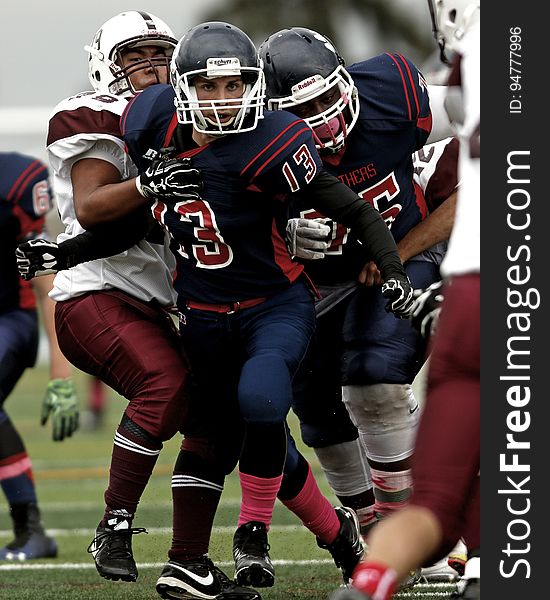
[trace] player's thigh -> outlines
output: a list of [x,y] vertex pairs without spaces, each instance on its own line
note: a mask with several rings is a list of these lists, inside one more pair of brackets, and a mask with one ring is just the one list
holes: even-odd
[[[343,326],[344,349],[342,359],[343,385],[364,385],[380,383],[411,383],[425,361],[426,351],[426,343],[406,319],[399,319],[385,309],[387,300],[382,296],[380,286],[364,288],[351,299]],[[409,262],[405,267],[414,287],[425,287],[437,279],[439,275],[437,264],[425,262]]]
[[414,492],[412,501],[427,507],[439,517],[446,535],[452,539],[462,526],[462,513],[478,475],[480,466],[480,392],[479,369],[479,279],[467,277],[453,283],[452,288],[448,288],[436,335],[428,377],[427,395],[417,435],[415,453],[413,461]]
[[99,377],[119,393],[129,399],[139,396],[162,397],[171,397],[187,376],[187,366],[181,356],[179,339],[168,327],[146,315],[133,305],[116,296],[102,293],[95,293],[56,304],[56,326],[60,347],[67,358],[79,369]]
[[247,359],[269,356],[278,357],[284,362],[293,376],[305,355],[315,329],[315,314],[313,298],[310,292],[302,281],[298,281],[283,291],[242,315],[240,326],[241,334],[244,340]]
[[293,396],[292,407],[300,422],[302,440],[307,446],[322,447],[356,439],[357,431],[351,421],[347,410],[342,401],[341,386],[341,363],[342,341],[341,337],[342,323],[348,301],[348,298],[317,319],[316,330],[304,359],[293,380]]
[[11,392],[27,367],[31,367],[35,364],[38,348],[38,319],[35,311],[19,310],[11,310],[0,314],[0,406]]

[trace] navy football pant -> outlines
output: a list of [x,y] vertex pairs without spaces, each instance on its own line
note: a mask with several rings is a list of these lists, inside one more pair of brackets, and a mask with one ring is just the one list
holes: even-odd
[[27,368],[33,366],[36,360],[38,345],[38,322],[36,310],[11,309],[0,314],[0,485],[9,503],[36,503],[36,493],[32,479],[30,459],[27,455],[23,441],[3,407],[4,403]]
[[[411,326],[408,320],[399,319],[385,310],[386,299],[382,295],[380,286],[361,288],[356,292],[318,319],[314,340],[294,382],[293,410],[300,419],[302,439],[309,447],[320,448],[356,439],[357,433],[341,400],[341,385],[368,385],[382,383],[404,384],[412,382],[425,360],[426,346],[422,338]],[[439,279],[439,267],[431,262],[409,261],[404,267],[414,288],[424,288]]]
[[269,457],[280,464],[280,437],[274,432],[284,425],[292,401],[292,379],[306,351],[315,327],[314,305],[312,295],[304,283],[299,281],[259,305],[229,314],[181,307],[182,317],[180,331],[202,399],[203,418],[217,421],[217,438],[225,449],[226,472],[230,472],[241,456],[241,448],[245,429],[256,426],[277,440],[272,448],[266,441],[256,459],[269,465]]

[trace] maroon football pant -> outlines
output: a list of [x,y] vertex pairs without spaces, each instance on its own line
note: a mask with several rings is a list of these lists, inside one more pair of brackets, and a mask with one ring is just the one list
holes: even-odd
[[181,428],[188,410],[189,398],[187,391],[189,373],[186,361],[180,348],[180,341],[168,315],[161,308],[149,303],[145,303],[118,291],[103,291],[90,293],[56,304],[55,321],[60,348],[69,361],[80,370],[98,377],[130,402],[125,412],[130,419],[159,441],[168,440]]
[[412,468],[414,485],[411,504],[428,508],[436,515],[443,529],[443,542],[436,556],[430,557],[429,564],[449,553],[461,536],[465,536],[468,549],[479,548],[479,481],[480,459],[480,284],[479,273],[454,278],[444,291],[444,300],[431,353],[427,387],[427,396],[418,431]]

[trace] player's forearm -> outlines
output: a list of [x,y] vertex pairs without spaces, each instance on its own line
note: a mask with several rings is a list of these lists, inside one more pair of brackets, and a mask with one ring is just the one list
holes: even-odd
[[438,243],[449,239],[453,227],[456,202],[456,191],[451,196],[421,222],[414,227],[398,242],[397,246],[401,259],[403,263],[434,245]]
[[143,207],[112,223],[105,223],[65,241],[59,244],[59,249],[70,268],[81,263],[116,255],[132,247],[145,237],[151,224],[147,208]]
[[128,181],[100,186],[88,194],[86,198],[77,204],[77,217],[82,227],[88,230],[94,227],[115,221],[124,217],[141,207],[148,202],[137,190],[134,177]]

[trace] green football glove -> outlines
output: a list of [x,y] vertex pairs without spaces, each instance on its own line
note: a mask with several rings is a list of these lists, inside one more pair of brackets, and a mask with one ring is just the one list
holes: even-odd
[[46,393],[42,403],[41,422],[43,427],[46,423],[51,412],[52,413],[53,437],[53,441],[61,441],[70,436],[79,428],[79,417],[78,400],[74,384],[71,378],[66,379],[52,379],[48,384]]

